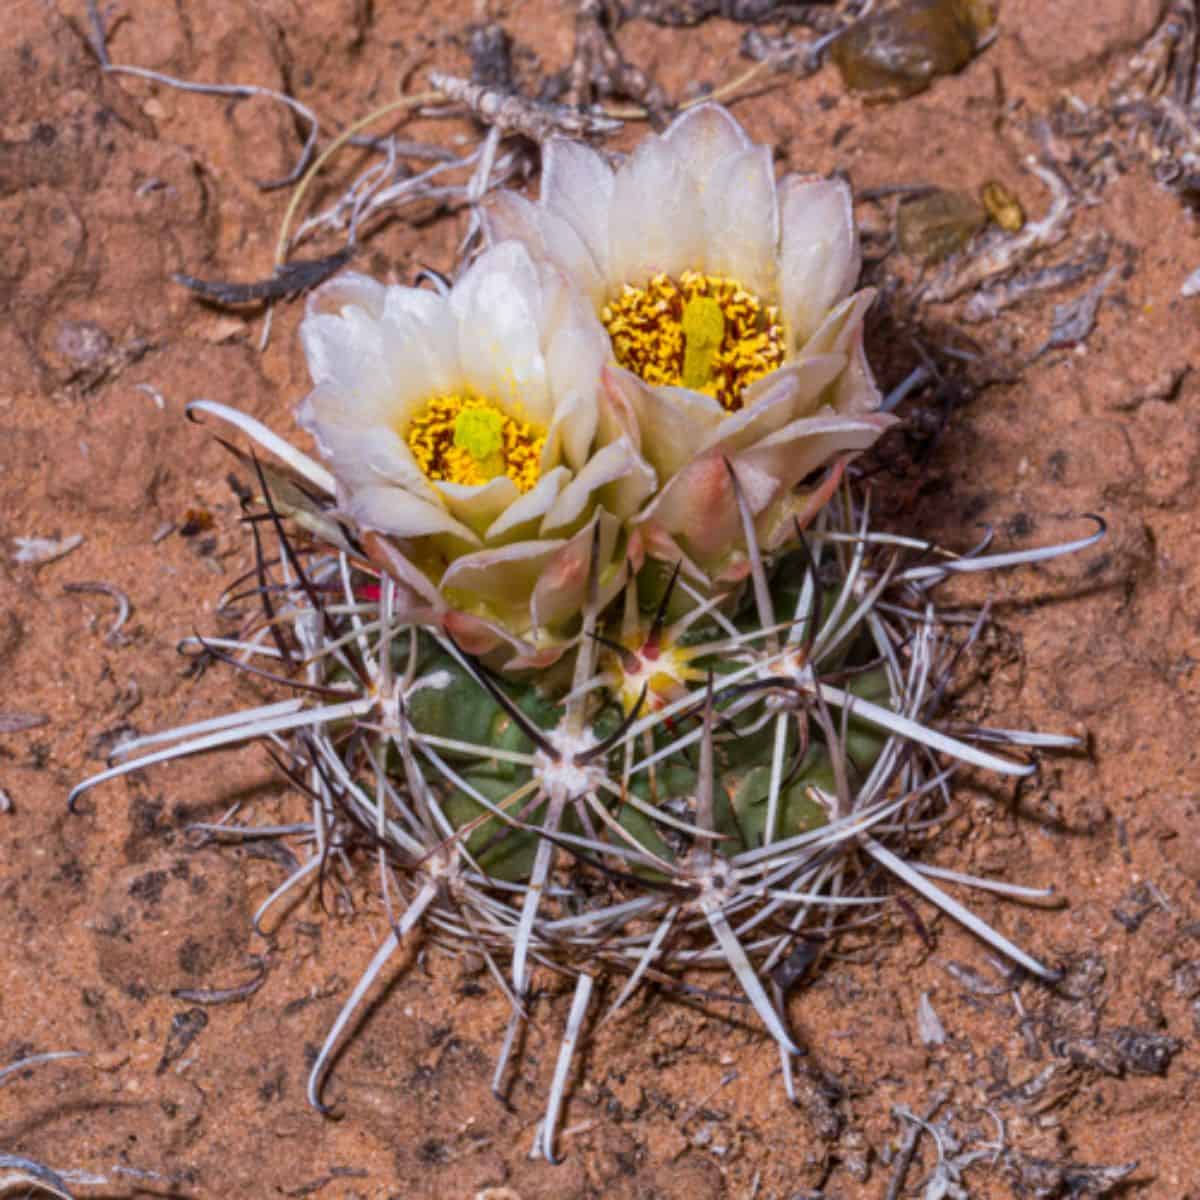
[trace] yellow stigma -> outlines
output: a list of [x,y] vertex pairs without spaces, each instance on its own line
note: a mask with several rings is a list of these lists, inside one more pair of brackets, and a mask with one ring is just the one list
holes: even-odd
[[404,438],[420,469],[431,482],[445,482],[477,486],[501,475],[507,475],[522,493],[529,491],[538,481],[545,434],[511,416],[492,400],[465,392],[431,397],[409,425]]
[[725,319],[719,302],[707,296],[698,296],[684,303],[681,324],[684,340],[684,360],[682,372],[682,383],[686,388],[703,389],[711,383],[714,377],[714,360],[721,347],[725,331]]
[[730,412],[741,408],[744,388],[783,363],[785,343],[778,307],[767,304],[730,278],[685,271],[677,281],[663,274],[654,276],[645,287],[625,286],[619,296],[603,308],[600,318],[610,333],[616,361],[652,385],[682,386],[714,396]]
[[489,479],[504,471],[504,461],[502,452],[504,416],[497,410],[484,408],[463,408],[455,419],[454,428],[454,446],[465,451],[484,469]]

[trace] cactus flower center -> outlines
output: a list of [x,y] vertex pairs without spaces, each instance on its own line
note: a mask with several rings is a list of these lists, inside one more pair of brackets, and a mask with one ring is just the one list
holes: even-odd
[[404,438],[419,468],[430,481],[479,486],[503,474],[509,477],[523,494],[537,483],[541,473],[541,457],[546,434],[512,416],[492,400],[466,391],[431,397],[410,422]]
[[640,699],[647,710],[653,712],[665,707],[686,692],[688,686],[704,679],[705,672],[691,664],[696,652],[677,645],[662,645],[655,639],[647,639],[641,630],[621,642],[622,653],[614,657],[611,667],[617,692],[626,713],[632,712]]
[[620,295],[603,307],[600,317],[611,336],[615,360],[651,385],[681,386],[711,395],[729,412],[740,410],[745,388],[783,363],[785,343],[778,307],[768,304],[733,279],[688,271],[677,280],[663,274],[655,275],[644,288],[625,285]]

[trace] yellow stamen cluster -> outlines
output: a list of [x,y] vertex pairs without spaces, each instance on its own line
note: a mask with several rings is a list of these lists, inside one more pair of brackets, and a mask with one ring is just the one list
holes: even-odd
[[685,271],[677,281],[663,274],[654,276],[645,287],[624,286],[621,295],[603,308],[600,318],[611,336],[616,361],[642,378],[647,384],[683,386],[714,396],[730,412],[742,407],[742,394],[748,385],[779,366],[784,358],[785,341],[778,307],[765,304],[733,279]]
[[522,493],[529,491],[538,481],[545,434],[530,424],[517,420],[493,401],[468,391],[431,397],[409,424],[404,437],[419,467],[430,481],[479,486],[500,475],[507,475]]

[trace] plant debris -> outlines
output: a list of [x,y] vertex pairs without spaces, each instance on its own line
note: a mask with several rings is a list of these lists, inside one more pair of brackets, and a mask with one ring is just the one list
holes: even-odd
[[58,560],[66,556],[83,544],[84,538],[82,534],[75,534],[63,539],[53,539],[38,537],[18,537],[14,539],[17,548],[12,560],[18,564],[42,564]]
[[742,38],[741,49],[743,55],[777,71],[786,72],[801,78],[815,73],[823,66],[825,52],[852,23],[848,21],[837,25],[820,36],[800,39],[788,34],[772,36],[757,28],[748,29]]
[[1180,1050],[1183,1044],[1179,1039],[1122,1026],[1112,1032],[1112,1039],[1126,1069],[1133,1074],[1158,1076],[1165,1075],[1173,1058]]
[[946,1040],[946,1033],[941,1021],[933,1007],[928,992],[922,992],[918,1000],[917,1017],[917,1025],[918,1035],[922,1043],[927,1046],[939,1046],[944,1044]]
[[120,589],[113,585],[101,582],[79,582],[63,584],[63,592],[78,594],[100,594],[111,598],[117,605],[117,614],[104,639],[106,644],[112,646],[123,645],[127,639],[121,632],[132,611],[132,605],[127,595]]
[[1138,1161],[1112,1166],[1097,1166],[1078,1164],[1063,1164],[1010,1151],[1004,1155],[1005,1169],[1020,1193],[1041,1200],[1055,1200],[1060,1197],[1104,1196],[1130,1176],[1140,1166]]
[[1113,907],[1112,916],[1130,933],[1136,933],[1148,915],[1156,909],[1165,909],[1165,905],[1161,893],[1144,880],[1130,889],[1122,899],[1120,907]]
[[[753,24],[778,20],[786,21],[803,19],[807,11],[821,7],[821,0],[814,3],[791,3],[787,0],[626,0],[621,9],[626,18],[641,18],[661,26],[680,28],[696,26],[712,18],[719,18],[736,23]],[[824,0],[826,5],[832,0]]]
[[347,1167],[333,1167],[325,1174],[309,1182],[284,1191],[285,1196],[295,1198],[302,1198],[314,1195],[329,1184],[341,1179],[362,1179],[370,1177],[366,1169]]
[[487,87],[511,90],[515,84],[512,57],[513,41],[506,29],[498,23],[494,22],[476,28],[471,33],[468,44],[468,53],[471,60],[471,83]]
[[284,299],[294,299],[328,279],[351,260],[357,248],[352,241],[339,251],[317,259],[299,259],[280,264],[269,278],[246,283],[204,280],[182,273],[175,273],[172,277],[175,281],[205,299],[225,306],[238,306]]
[[521,134],[540,144],[552,136],[561,134],[578,137],[614,132],[623,126],[620,120],[567,105],[540,101],[519,95],[514,92],[481,85],[459,77],[432,70],[428,76],[430,85],[452,102],[464,104],[487,124],[507,133]]
[[86,0],[91,33],[88,42],[105,74],[125,74],[150,80],[178,90],[205,95],[225,96],[236,100],[254,97],[263,97],[282,103],[308,125],[308,132],[301,153],[291,171],[277,180],[257,181],[261,190],[271,190],[291,185],[300,179],[311,161],[320,130],[319,122],[313,111],[293,97],[277,91],[255,85],[233,85],[201,83],[178,79],[149,69],[112,63],[107,48],[107,33],[104,16],[100,13],[96,0]]
[[209,1022],[208,1014],[201,1008],[195,1007],[175,1015],[172,1019],[162,1056],[155,1070],[156,1075],[162,1075],[169,1066],[180,1059],[198,1036],[207,1026]]
[[68,1060],[76,1060],[90,1057],[86,1052],[78,1051],[53,1051],[45,1053],[31,1055],[9,1064],[0,1069],[0,1087],[18,1077],[23,1072],[28,1071],[32,1068],[50,1062]]
[[1178,1039],[1123,1026],[1094,1037],[1070,1036],[1058,1039],[1051,1044],[1052,1053],[1082,1067],[1096,1070],[1118,1079],[1126,1074],[1157,1076],[1165,1075],[1173,1058],[1183,1046]]
[[1113,267],[1081,296],[1065,304],[1055,306],[1051,332],[1047,340],[1035,353],[1034,358],[1052,349],[1068,348],[1084,342],[1091,333],[1095,325],[1101,300],[1104,294],[1118,276],[1118,268]]
[[49,718],[41,714],[36,714],[16,712],[0,712],[0,734],[9,734],[22,732],[44,726],[49,723]]
[[598,99],[624,97],[644,106],[654,124],[662,124],[668,103],[665,92],[650,76],[623,57],[613,37],[616,23],[612,8],[602,0],[580,0],[575,16],[575,49],[568,75],[568,93],[576,105],[586,106]]
[[928,303],[940,303],[952,300],[1010,272],[1039,251],[1058,244],[1066,237],[1075,204],[1073,194],[1060,174],[1035,160],[1030,160],[1029,167],[1050,189],[1052,197],[1050,209],[1042,220],[1026,224],[1018,234],[1007,234],[999,231],[984,238],[978,253],[960,262],[952,263],[920,291],[920,299]]
[[1011,276],[976,292],[967,302],[961,312],[962,319],[970,324],[991,320],[1001,311],[1037,294],[1071,286],[1100,271],[1107,265],[1108,251],[1106,245],[1101,245],[1081,258]]
[[23,1193],[27,1195],[35,1195],[39,1192],[46,1193],[64,1200],[73,1200],[66,1180],[50,1169],[30,1159],[0,1153],[0,1195],[15,1194],[18,1189],[36,1189]]
[[253,956],[253,964],[259,973],[246,983],[227,988],[209,989],[186,988],[176,989],[171,992],[172,997],[194,1004],[219,1005],[244,1001],[256,993],[264,984],[270,972],[266,960],[259,956]]

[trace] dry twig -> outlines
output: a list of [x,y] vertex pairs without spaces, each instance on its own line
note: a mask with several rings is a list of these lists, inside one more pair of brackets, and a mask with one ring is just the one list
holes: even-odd
[[465,79],[433,70],[428,76],[429,82],[445,99],[467,106],[487,124],[498,128],[504,133],[520,134],[540,143],[557,134],[580,137],[613,132],[621,127],[621,121],[601,114],[589,112],[572,106],[542,102],[507,91],[473,83]]
[[123,644],[126,639],[121,631],[132,611],[132,605],[127,595],[120,589],[113,585],[102,582],[79,582],[63,584],[63,592],[75,594],[100,594],[111,598],[117,605],[117,614],[104,639],[106,644],[112,646]]
[[587,105],[598,97],[623,96],[642,106],[653,121],[659,121],[669,102],[665,92],[650,76],[623,57],[613,37],[619,17],[605,0],[580,0],[575,19],[575,52],[569,72],[569,94],[574,104]]

